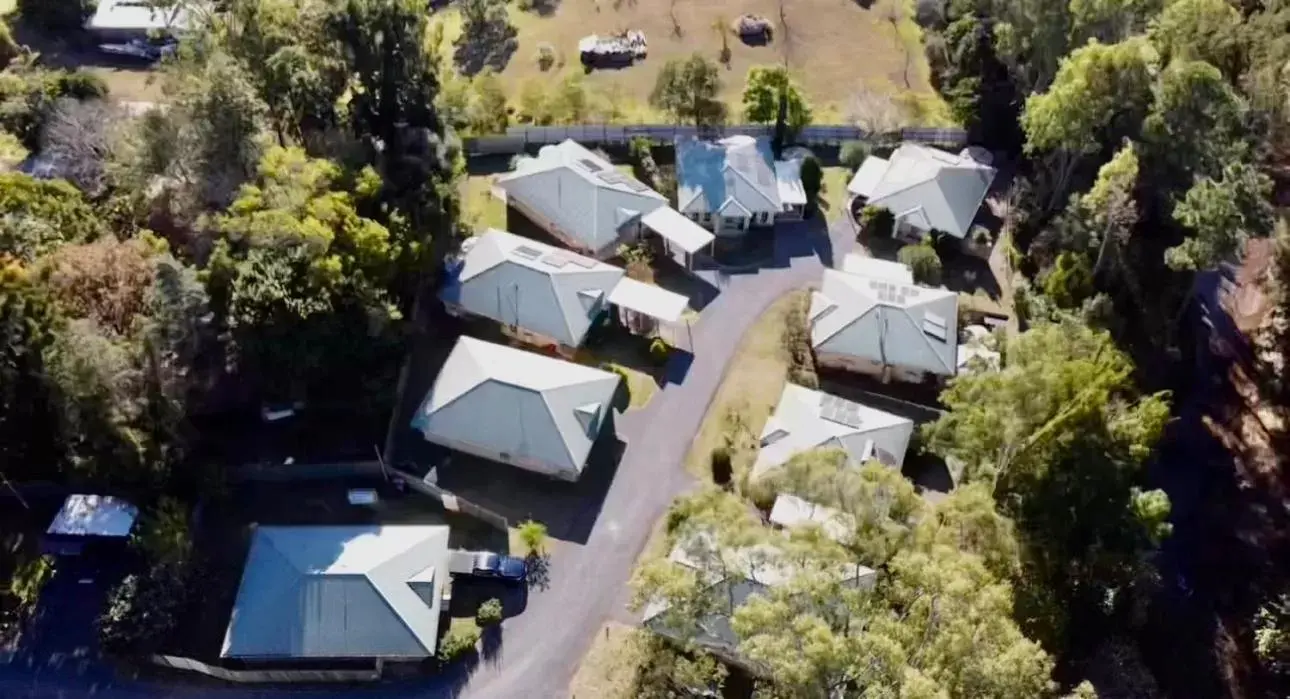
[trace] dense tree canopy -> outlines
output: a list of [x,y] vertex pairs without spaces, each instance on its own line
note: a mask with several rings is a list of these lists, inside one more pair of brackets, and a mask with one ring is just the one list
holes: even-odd
[[744,117],[751,123],[772,124],[779,119],[782,98],[785,108],[785,122],[790,133],[795,133],[812,122],[812,112],[802,93],[785,68],[778,66],[755,66],[749,70],[743,94]]
[[692,123],[700,127],[719,125],[726,120],[725,105],[718,98],[722,83],[718,66],[697,52],[688,58],[670,60],[661,68],[649,100],[651,105],[669,114],[679,123]]

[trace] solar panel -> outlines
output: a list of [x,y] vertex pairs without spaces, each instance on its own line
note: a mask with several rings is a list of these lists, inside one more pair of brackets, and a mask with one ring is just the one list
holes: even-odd
[[541,262],[547,265],[559,269],[565,266],[570,262],[569,258],[561,254],[549,254],[541,259]]
[[624,177],[624,183],[631,189],[636,192],[643,192],[650,189],[647,185],[633,178],[628,178]]
[[622,184],[625,178],[622,173],[615,171],[605,171],[597,174],[597,177],[601,180],[609,184]]
[[573,264],[586,269],[594,268],[597,263],[595,260],[581,256],[568,256],[567,261]]
[[584,168],[593,173],[601,172],[604,168],[598,163],[589,159],[579,159],[578,161]]
[[824,395],[821,400],[821,409],[820,414],[821,418],[853,428],[858,428],[863,424],[860,416],[861,410],[861,405],[839,397]]
[[531,260],[535,260],[543,255],[543,251],[535,248],[523,245],[520,245],[513,249],[514,254],[519,257]]

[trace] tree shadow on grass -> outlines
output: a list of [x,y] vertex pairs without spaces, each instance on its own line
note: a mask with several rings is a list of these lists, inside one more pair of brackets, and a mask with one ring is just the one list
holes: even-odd
[[455,44],[454,62],[460,74],[470,77],[476,75],[488,67],[499,72],[505,69],[518,47],[517,31],[511,24],[498,22],[486,27],[486,31],[462,34]]
[[560,0],[529,0],[527,7],[521,6],[524,11],[530,12],[541,17],[548,17],[554,14],[558,9],[560,5]]

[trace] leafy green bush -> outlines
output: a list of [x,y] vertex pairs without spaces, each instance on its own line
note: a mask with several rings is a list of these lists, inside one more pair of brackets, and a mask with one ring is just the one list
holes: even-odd
[[494,626],[502,622],[503,618],[503,609],[501,601],[495,598],[491,598],[481,603],[476,612],[476,622],[479,627],[489,627]]
[[532,556],[541,554],[548,534],[546,526],[542,523],[531,520],[526,520],[518,525],[517,534],[524,548],[527,555]]
[[856,140],[843,143],[839,152],[839,159],[842,164],[849,169],[852,173],[856,172],[863,163],[872,153],[872,148],[868,142]]
[[52,576],[54,571],[52,558],[48,556],[41,556],[22,562],[16,567],[9,585],[9,591],[17,601],[20,613],[28,613],[35,607],[43,587]]
[[986,228],[982,226],[973,226],[969,234],[971,242],[979,246],[983,246],[990,245],[993,241],[993,237],[990,231]]
[[1095,293],[1093,273],[1087,255],[1068,252],[1059,254],[1054,264],[1043,277],[1042,286],[1044,294],[1060,308],[1068,309],[1080,307],[1084,300]]
[[186,572],[174,566],[156,565],[142,576],[129,575],[109,594],[107,611],[100,617],[98,629],[102,646],[109,651],[138,654],[149,652],[166,639],[174,630],[179,612],[186,600],[189,587]]
[[0,69],[6,67],[21,54],[22,48],[13,37],[11,30],[7,23],[0,21]]
[[450,629],[440,643],[438,655],[440,660],[446,662],[454,660],[474,651],[481,636],[480,628],[471,626],[458,626]]
[[667,362],[670,355],[670,348],[662,338],[654,338],[649,345],[649,354],[652,361],[656,364],[661,366]]
[[889,238],[892,234],[894,229],[894,214],[884,207],[868,205],[861,210],[858,222],[861,230],[871,237]]
[[926,285],[935,286],[941,283],[943,268],[941,260],[936,251],[931,245],[924,243],[906,246],[899,251],[898,260],[910,268],[916,282]]

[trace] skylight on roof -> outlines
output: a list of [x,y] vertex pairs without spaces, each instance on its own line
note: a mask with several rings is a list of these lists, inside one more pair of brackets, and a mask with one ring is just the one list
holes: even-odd
[[584,158],[577,161],[580,165],[590,172],[595,173],[601,172],[604,168],[598,163],[590,159]]
[[944,344],[947,340],[947,328],[943,325],[938,325],[929,320],[925,319],[922,323],[922,329],[924,334]]
[[777,429],[764,437],[760,441],[760,447],[765,448],[779,441],[788,436],[789,433],[785,430],[781,429]]
[[587,269],[591,269],[595,267],[597,263],[595,260],[578,255],[566,255],[568,262],[580,267]]
[[520,245],[513,249],[514,254],[519,257],[530,260],[535,260],[543,255],[543,250],[524,245]]

